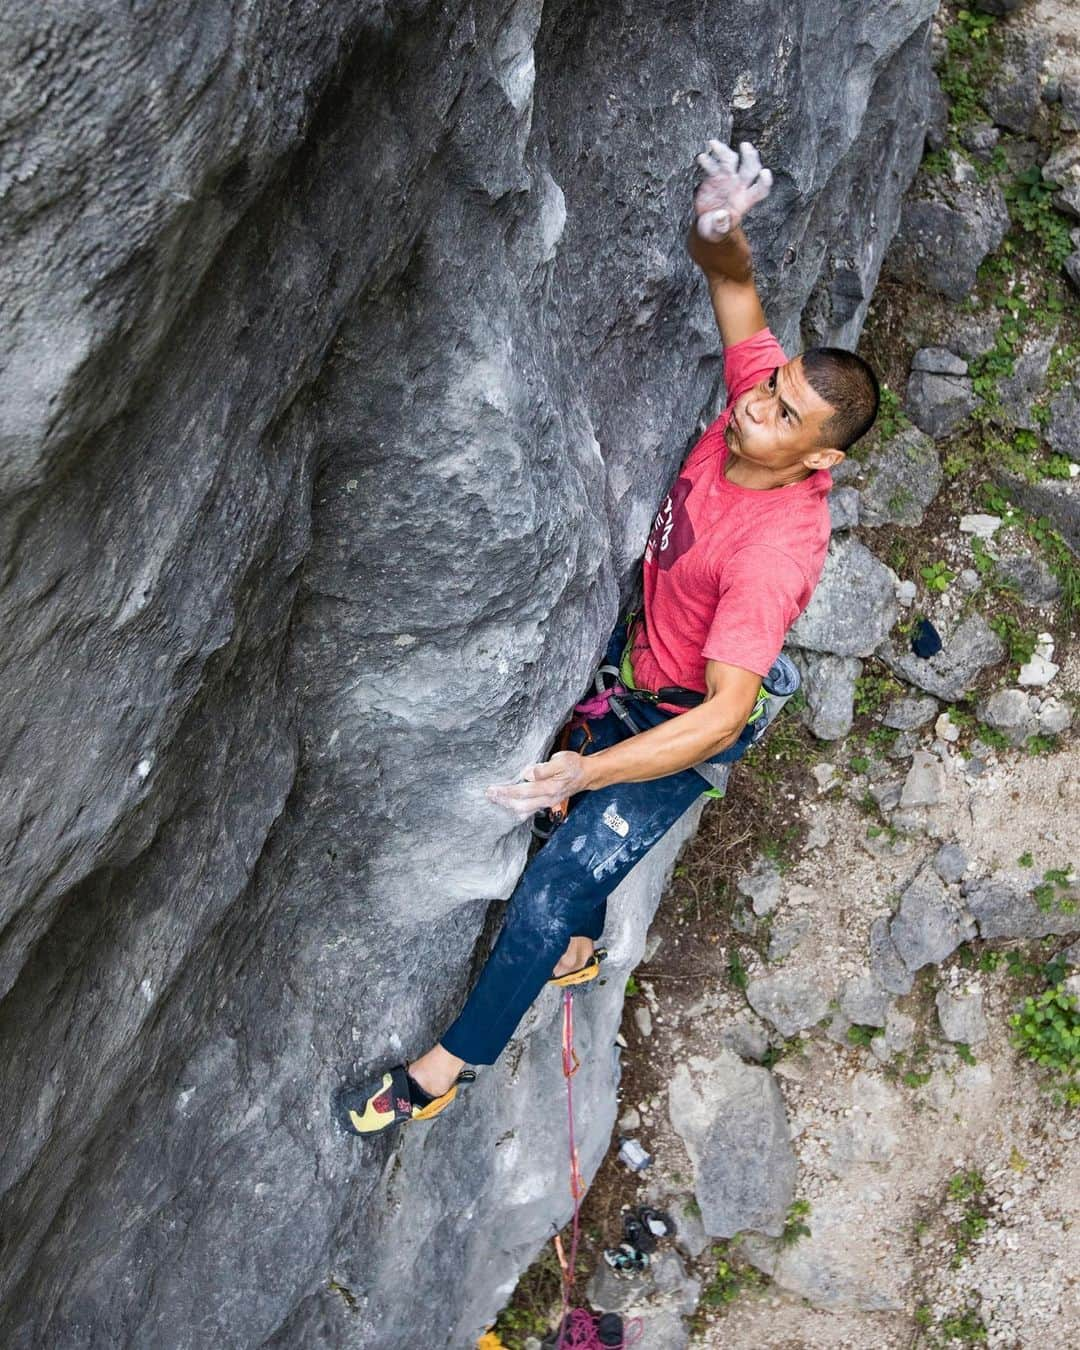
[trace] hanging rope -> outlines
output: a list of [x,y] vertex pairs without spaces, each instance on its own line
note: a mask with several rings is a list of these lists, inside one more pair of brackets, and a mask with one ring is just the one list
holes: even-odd
[[560,1235],[556,1235],[554,1243],[562,1274],[562,1306],[559,1338],[555,1350],[616,1350],[636,1344],[642,1337],[642,1320],[635,1318],[624,1325],[623,1338],[619,1346],[613,1347],[600,1341],[597,1329],[598,1317],[583,1308],[572,1308],[580,1227],[580,1203],[586,1189],[581,1175],[575,1136],[572,1081],[580,1066],[574,1046],[573,1019],[573,990],[568,987],[563,990],[562,1069],[566,1084],[568,1124],[569,1169],[569,1186],[573,1204],[569,1259],[565,1254]]

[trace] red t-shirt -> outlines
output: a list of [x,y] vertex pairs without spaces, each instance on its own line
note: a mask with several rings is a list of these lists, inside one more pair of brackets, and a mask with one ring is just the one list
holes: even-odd
[[706,430],[686,460],[676,482],[657,515],[643,560],[644,618],[636,624],[632,661],[635,684],[648,690],[677,685],[705,692],[705,660],[712,659],[766,675],[781,649],[787,630],[806,606],[822,570],[831,531],[827,500],[832,477],[823,469],[781,489],[755,490],[733,484],[723,475],[727,452],[724,434],[733,401],[788,360],[770,330],[766,329],[724,350],[728,403],[723,413]]

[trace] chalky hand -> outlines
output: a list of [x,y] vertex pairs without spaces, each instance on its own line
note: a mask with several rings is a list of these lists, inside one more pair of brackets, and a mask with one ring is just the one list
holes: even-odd
[[525,769],[520,782],[489,787],[485,794],[488,800],[510,811],[521,821],[538,812],[555,806],[584,789],[586,785],[583,755],[570,751],[559,751],[546,762],[532,765]]
[[738,153],[725,143],[717,140],[707,142],[707,151],[696,157],[706,176],[695,191],[694,200],[697,232],[707,242],[718,242],[738,226],[743,218],[752,207],[767,197],[773,182],[772,172],[762,166],[758,152],[750,142],[742,142]]

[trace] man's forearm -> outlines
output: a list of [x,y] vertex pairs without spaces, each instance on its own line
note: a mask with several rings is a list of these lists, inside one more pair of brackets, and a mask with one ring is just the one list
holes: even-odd
[[728,281],[743,283],[753,281],[752,253],[745,234],[741,228],[734,229],[720,240],[712,241],[702,238],[696,227],[691,226],[688,239],[688,249],[691,257],[702,269],[710,283]]
[[583,767],[587,788],[591,790],[622,782],[644,782],[677,773],[715,755],[733,743],[741,732],[741,726],[732,727],[716,717],[716,707],[706,703],[609,748],[584,757]]

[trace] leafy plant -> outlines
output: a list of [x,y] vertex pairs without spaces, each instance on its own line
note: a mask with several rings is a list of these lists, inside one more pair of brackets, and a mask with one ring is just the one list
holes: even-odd
[[1053,197],[1062,185],[1044,179],[1040,168],[1034,165],[1020,173],[1004,189],[1013,224],[1023,232],[1034,238],[1040,248],[1045,251],[1049,262],[1055,269],[1060,268],[1072,250],[1068,223],[1053,204]]
[[789,1206],[783,1231],[779,1240],[782,1247],[789,1247],[795,1245],[801,1238],[811,1236],[811,1230],[804,1221],[811,1214],[811,1206],[808,1200],[802,1199],[797,1199]]
[[1080,1011],[1077,1006],[1077,998],[1059,985],[1053,985],[1038,995],[1025,998],[1020,1010],[1009,1019],[1013,1032],[1013,1044],[1028,1058],[1049,1071],[1051,1088],[1056,1099],[1071,1107],[1080,1106]]
[[891,676],[876,675],[871,673],[859,676],[855,681],[854,702],[854,710],[857,715],[865,715],[875,713],[890,698],[901,693],[901,685]]
[[850,1044],[866,1048],[870,1046],[874,1039],[884,1034],[884,1028],[862,1024],[854,1024],[848,1028],[847,1039]]
[[942,1320],[939,1327],[940,1334],[946,1342],[958,1342],[965,1346],[978,1346],[986,1343],[988,1338],[988,1330],[981,1318],[976,1307],[970,1306],[957,1313],[951,1314]]
[[740,953],[737,948],[731,948],[729,955],[727,969],[728,980],[732,986],[740,991],[745,991],[749,980],[748,973]]
[[641,992],[638,982],[633,974],[628,976],[625,987],[625,996],[629,998],[637,995]]
[[1036,649],[1038,638],[1036,631],[1023,628],[1011,614],[1003,613],[990,618],[989,625],[1005,644],[1010,662],[1019,666],[1030,660]]
[[910,426],[910,422],[903,410],[900,398],[888,385],[882,384],[880,390],[880,399],[876,427],[881,440],[886,441],[903,429]]
[[950,570],[944,562],[939,560],[933,563],[921,566],[919,570],[925,584],[930,591],[939,593],[945,591],[950,583],[955,577],[956,573]]
[[1025,851],[1017,860],[1017,864],[1024,868],[1030,868],[1034,865],[1033,854],[1029,851]]

